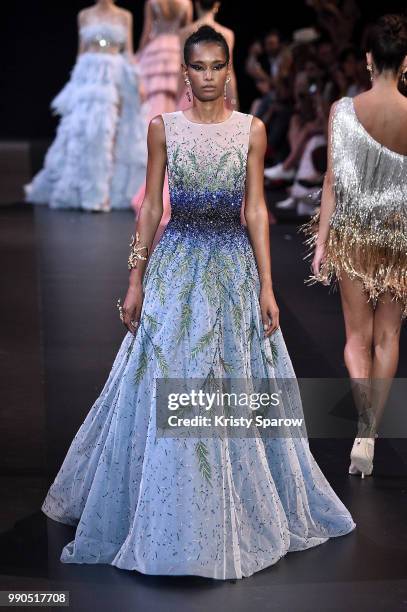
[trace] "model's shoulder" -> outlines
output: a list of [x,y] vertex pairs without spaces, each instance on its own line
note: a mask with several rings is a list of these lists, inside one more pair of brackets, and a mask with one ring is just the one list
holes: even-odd
[[335,118],[336,121],[344,115],[348,116],[352,106],[352,98],[348,96],[343,96],[337,100],[332,103],[329,110],[329,123],[331,124]]
[[86,15],[91,14],[94,12],[95,8],[94,6],[87,6],[89,7],[85,7],[78,12],[78,15]]
[[166,112],[165,112],[158,116],[160,116],[161,117],[164,124],[167,124],[177,122],[180,117],[182,113],[181,109],[176,111]]
[[265,124],[261,119],[254,115],[247,113],[240,113],[243,115],[243,119],[247,124],[250,128],[250,134],[256,135],[265,134],[266,130]]
[[160,114],[155,116],[150,120],[148,130],[148,134],[154,137],[159,138],[165,134],[165,122],[162,115]]
[[77,15],[78,20],[81,25],[85,25],[85,22],[88,17],[92,15],[94,11],[94,7],[87,7],[80,10]]
[[119,13],[118,13],[122,18],[125,23],[127,22],[128,23],[132,22],[133,16],[132,18],[132,14],[129,10],[119,7],[117,7],[119,11]]
[[150,119],[149,125],[153,127],[151,128],[154,129],[158,127],[163,125],[164,121],[164,116],[162,116],[168,113],[162,113],[164,114],[159,114],[155,116]]
[[215,24],[215,29],[221,33],[226,39],[229,45],[232,43],[234,43],[235,37],[234,31],[222,25],[218,24]]
[[349,108],[352,104],[353,100],[352,97],[348,96],[342,96],[342,97],[332,103],[331,108],[331,112],[333,112],[339,110],[343,108]]
[[256,118],[251,114],[240,111],[234,110],[234,114],[237,120],[243,123],[244,122],[249,124],[253,122]]

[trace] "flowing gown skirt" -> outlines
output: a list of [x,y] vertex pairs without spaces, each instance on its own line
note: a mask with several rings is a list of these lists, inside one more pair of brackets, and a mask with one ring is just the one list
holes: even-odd
[[51,103],[51,109],[61,117],[55,138],[46,154],[44,166],[25,189],[27,201],[40,204],[48,203],[54,209],[71,208],[90,210],[104,210],[130,208],[132,197],[144,181],[147,157],[147,122],[146,109],[139,101],[137,69],[120,54],[87,52],[80,55],[74,67],[69,81]]
[[[295,377],[281,330],[268,339],[263,336],[258,296],[260,288],[253,253],[244,228],[234,230],[233,241],[224,233],[219,236],[216,249],[194,244],[193,234],[175,228],[170,221],[150,260],[143,280],[145,292],[140,326],[135,337],[128,333],[124,339],[104,388],[83,422],[43,503],[42,510],[52,519],[77,526],[75,538],[64,547],[60,560],[67,563],[104,563],[149,574],[192,574],[221,579],[248,576],[274,563],[289,551],[303,550],[349,532],[355,527],[351,515],[332,489],[312,456],[306,437],[208,438],[204,440],[209,479],[204,476],[196,440],[185,438],[161,438],[156,436],[155,377],[204,377],[211,367],[216,377],[245,376],[291,379]],[[300,397],[294,388],[281,410],[282,415],[293,418],[303,417]]]

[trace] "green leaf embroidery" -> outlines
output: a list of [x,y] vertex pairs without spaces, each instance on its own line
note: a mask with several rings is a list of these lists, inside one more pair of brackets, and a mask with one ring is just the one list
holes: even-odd
[[181,289],[178,294],[178,298],[180,301],[184,301],[188,300],[191,293],[195,285],[195,281],[191,281],[191,282],[186,283]]
[[214,336],[215,330],[215,326],[207,332],[202,336],[201,337],[191,352],[191,356],[194,358],[196,357],[198,353],[202,351],[205,347],[209,345]]
[[153,343],[153,348],[156,358],[164,377],[167,377],[169,371],[168,364],[163,354],[163,352],[161,346],[154,344]]
[[144,313],[144,317],[147,321],[152,332],[153,333],[155,333],[157,330],[160,324],[158,323],[156,319],[147,313]]
[[138,365],[135,376],[135,383],[139,383],[143,377],[146,371],[148,364],[148,358],[147,353],[144,349],[143,351],[138,362]]
[[198,459],[199,468],[202,475],[206,480],[212,487],[211,476],[211,467],[207,457],[208,453],[208,450],[204,442],[201,440],[196,443],[195,448]]
[[240,331],[242,323],[242,310],[240,305],[236,303],[235,302],[232,306],[232,315],[234,324],[238,331]]
[[219,173],[225,168],[227,160],[228,160],[231,154],[231,151],[227,151],[223,154],[222,154],[220,158],[214,175],[215,179],[217,178]]
[[227,362],[221,357],[220,358],[220,362],[222,366],[226,373],[228,373],[233,372],[234,368],[233,368],[232,364],[231,364]]
[[271,348],[273,362],[275,363],[278,358],[278,351],[277,344],[273,341],[270,340],[270,344]]
[[263,357],[269,365],[274,366],[274,362],[272,358],[271,358],[266,354],[264,350],[260,351],[262,352]]
[[252,342],[254,334],[256,330],[256,328],[254,322],[252,321],[250,325],[248,332],[247,330],[248,338],[248,344],[250,344]]
[[183,260],[182,258],[175,272],[175,275],[179,277],[184,275],[188,272],[190,264],[190,260],[189,259],[185,257]]
[[216,285],[213,281],[214,276],[210,266],[205,268],[205,269],[202,275],[201,286],[205,293],[207,298],[210,305],[215,306],[217,305],[218,297],[216,289]]
[[157,273],[154,279],[155,283],[155,286],[159,300],[161,304],[161,305],[165,305],[165,282],[163,278],[160,274]]
[[176,342],[179,343],[184,337],[188,331],[190,327],[192,314],[192,309],[188,303],[184,303],[182,307],[180,327],[179,332],[176,338]]

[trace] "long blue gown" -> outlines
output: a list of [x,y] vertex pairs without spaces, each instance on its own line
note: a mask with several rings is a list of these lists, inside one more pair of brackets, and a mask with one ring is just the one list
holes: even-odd
[[[247,378],[296,380],[280,328],[270,338],[264,336],[259,303],[260,283],[255,259],[246,227],[241,224],[240,212],[245,190],[247,153],[252,116],[234,111],[226,121],[214,125],[191,122],[182,111],[163,114],[165,128],[172,213],[170,221],[149,260],[143,279],[145,295],[137,335],[126,333],[106,383],[76,435],[41,508],[51,519],[76,526],[75,538],[62,549],[61,560],[65,563],[104,563],[148,574],[205,576],[220,579],[247,577],[270,565],[290,551],[304,550],[354,530],[355,522],[322,473],[310,451],[307,436],[290,436],[161,437],[156,434],[155,379],[176,378]],[[286,417],[304,417],[300,397],[295,386],[289,386],[279,413]]]

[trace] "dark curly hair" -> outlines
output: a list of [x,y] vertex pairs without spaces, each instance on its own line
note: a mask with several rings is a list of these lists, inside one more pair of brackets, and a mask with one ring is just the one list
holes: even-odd
[[191,49],[194,45],[204,42],[205,43],[214,43],[219,45],[224,50],[227,63],[229,63],[230,57],[229,47],[224,36],[209,25],[203,25],[189,36],[185,42],[184,49],[184,59],[186,66],[189,62]]
[[371,52],[375,66],[379,72],[389,70],[394,73],[398,72],[405,56],[407,55],[407,18],[405,15],[393,14],[388,14],[381,17],[370,27],[367,39],[366,50]]

